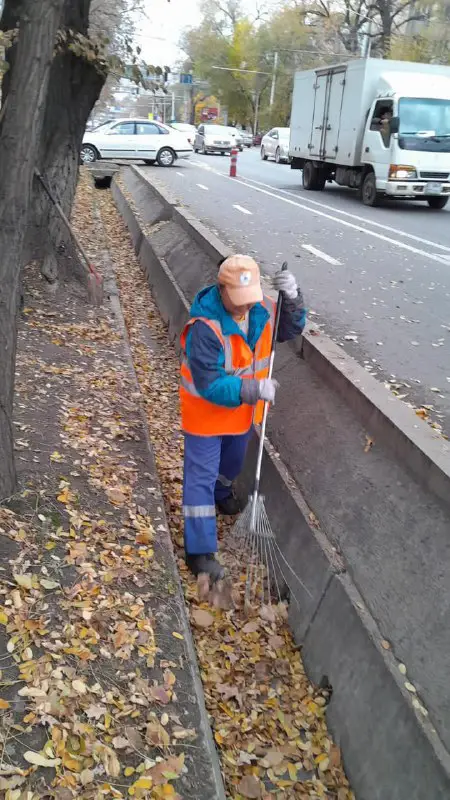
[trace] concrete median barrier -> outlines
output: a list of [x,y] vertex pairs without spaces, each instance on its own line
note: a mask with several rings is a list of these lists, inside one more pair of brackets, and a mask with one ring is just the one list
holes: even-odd
[[[328,680],[334,689],[328,713],[334,736],[342,747],[346,769],[359,800],[441,800],[450,797],[450,694],[448,683],[450,656],[450,445],[416,417],[413,411],[392,396],[338,346],[309,326],[302,340],[278,349],[275,374],[282,385],[270,421],[262,474],[268,514],[283,552],[308,590],[291,606],[289,619],[309,672],[315,681]],[[172,339],[176,342],[195,292],[216,278],[218,260],[228,252],[222,243],[162,188],[154,185],[153,170],[127,167],[113,184],[113,195],[124,218]],[[252,442],[240,487],[245,493],[251,486],[256,440]]]

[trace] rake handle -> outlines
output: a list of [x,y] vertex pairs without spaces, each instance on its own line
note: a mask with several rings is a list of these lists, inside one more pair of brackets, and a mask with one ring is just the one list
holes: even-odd
[[[261,428],[256,467],[255,476],[251,521],[251,526],[253,526],[256,509],[256,505],[259,489],[262,462],[264,447],[265,434],[268,414],[270,403],[265,400]],[[269,365],[268,378],[272,377],[275,354],[278,333],[282,302],[282,295],[279,291],[277,300],[275,318],[273,330]],[[286,261],[282,265],[282,271],[287,270],[288,265]]]

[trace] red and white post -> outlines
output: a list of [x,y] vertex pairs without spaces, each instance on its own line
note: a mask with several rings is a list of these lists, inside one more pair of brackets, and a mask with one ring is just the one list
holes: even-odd
[[236,177],[237,173],[237,167],[238,149],[234,147],[231,151],[230,170],[230,174],[229,172],[230,177]]

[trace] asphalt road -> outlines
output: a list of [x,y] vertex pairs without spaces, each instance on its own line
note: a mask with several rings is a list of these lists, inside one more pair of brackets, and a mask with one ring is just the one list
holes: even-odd
[[450,429],[450,208],[435,212],[424,204],[391,202],[380,208],[366,208],[350,190],[329,183],[323,192],[305,192],[301,185],[301,172],[291,170],[289,166],[261,161],[258,148],[239,154],[237,179],[228,178],[229,159],[225,157],[193,155],[191,159],[178,162],[172,170],[150,167],[159,181],[170,188],[180,201],[236,251],[253,254],[268,275],[286,259],[302,288],[313,321],[374,374],[413,406],[426,404],[448,433]]

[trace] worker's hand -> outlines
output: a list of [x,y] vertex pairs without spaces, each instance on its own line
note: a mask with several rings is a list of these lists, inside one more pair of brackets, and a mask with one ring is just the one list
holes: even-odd
[[266,378],[259,381],[259,399],[272,403],[274,403],[275,399],[276,390],[278,389],[280,384],[275,380],[270,378]]
[[241,384],[241,390],[240,394],[242,403],[250,405],[255,405],[260,400],[266,401],[274,403],[276,390],[279,386],[279,383],[273,379],[266,378],[261,380],[253,379],[242,379]]
[[293,274],[287,270],[278,270],[272,278],[272,285],[275,290],[281,292],[291,299],[297,299],[298,289],[296,280]]

